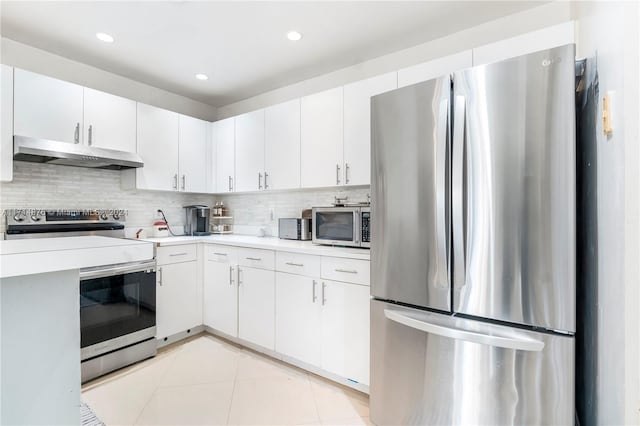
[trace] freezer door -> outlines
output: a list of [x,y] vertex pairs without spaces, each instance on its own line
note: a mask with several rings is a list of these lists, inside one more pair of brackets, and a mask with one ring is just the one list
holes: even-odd
[[371,300],[371,357],[370,412],[371,421],[378,426],[393,425],[573,425],[574,416],[574,337],[538,333],[408,308],[393,304]]
[[371,229],[371,293],[376,297],[450,312],[451,299],[449,277],[448,250],[450,242],[449,197],[449,128],[451,85],[450,76],[395,90],[372,98],[371,119],[372,124]]
[[568,45],[460,72],[454,75],[454,113],[452,175],[452,202],[454,277],[454,311],[475,316],[575,333],[575,203],[576,191],[574,59],[574,45]]

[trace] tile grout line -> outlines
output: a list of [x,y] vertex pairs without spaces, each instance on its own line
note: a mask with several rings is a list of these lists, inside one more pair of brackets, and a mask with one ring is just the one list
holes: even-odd
[[236,386],[239,367],[239,357],[238,355],[242,352],[238,352],[236,355],[236,367],[234,375],[233,386],[229,403],[229,407],[227,411],[227,416],[225,424],[228,425],[230,420],[231,411],[232,409]]
[[323,424],[320,414],[320,412],[316,398],[316,394],[314,391],[310,378],[309,374],[307,372],[306,376],[307,378],[307,382],[309,386],[312,398],[313,398],[314,406],[316,410],[317,417],[317,421],[321,424]]

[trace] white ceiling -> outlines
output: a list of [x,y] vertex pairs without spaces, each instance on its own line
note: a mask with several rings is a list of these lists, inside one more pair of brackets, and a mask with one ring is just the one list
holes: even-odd
[[[59,1],[37,2],[1,0],[0,5],[0,30],[3,36],[136,80],[216,106],[224,105],[430,40],[538,5],[540,2],[502,1],[363,2],[190,2],[186,1],[160,2]],[[294,28],[304,34],[302,41],[296,43],[286,40],[286,32]],[[115,43],[109,44],[97,41],[95,32],[105,32],[115,37]],[[197,73],[206,73],[210,80],[200,81],[193,77]]]

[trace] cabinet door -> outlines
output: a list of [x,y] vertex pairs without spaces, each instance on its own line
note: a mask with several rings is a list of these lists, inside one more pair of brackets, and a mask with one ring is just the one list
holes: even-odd
[[369,287],[366,286],[323,280],[321,295],[322,300],[321,333],[322,356],[321,367],[326,370],[360,383],[369,384]]
[[205,266],[203,292],[203,308],[204,324],[210,327],[233,337],[238,337],[238,290],[236,282],[236,266],[228,262],[206,261]]
[[276,272],[276,334],[275,351],[315,366],[320,366],[320,308],[321,304],[320,297],[320,283],[318,279],[286,273]]
[[236,165],[236,181],[235,192],[252,191],[264,189],[264,110],[259,110],[237,116],[235,120],[236,132],[235,149],[236,153],[235,157]]
[[214,122],[212,126],[214,142],[216,150],[216,192],[220,193],[225,192],[232,192],[235,175],[235,117],[230,118]]
[[0,76],[1,80],[0,93],[0,181],[11,181],[13,176],[13,68],[3,64],[0,67]]
[[86,145],[129,152],[136,152],[136,102],[131,100],[88,88],[84,88],[84,139]]
[[370,185],[370,157],[371,145],[370,104],[372,96],[397,88],[397,73],[393,72],[344,86],[344,183],[348,185]]
[[202,323],[198,315],[201,311],[198,306],[197,271],[197,262],[193,261],[159,266],[157,274],[156,319],[157,326],[156,337],[160,339],[188,330]]
[[275,350],[275,271],[246,267],[238,267],[238,278],[238,337],[247,341],[271,350]]
[[179,114],[170,111],[143,104],[137,103],[137,151],[144,162],[144,167],[136,169],[136,185],[138,189],[167,190],[178,190],[179,120]]
[[272,106],[265,109],[265,189],[288,189],[300,187],[300,98],[291,101]]
[[83,127],[83,87],[78,85],[15,68],[14,83],[14,134],[17,135],[70,143],[82,143]]
[[184,115],[179,115],[179,160],[180,182],[180,190],[187,192],[198,192],[203,193],[207,192],[207,171],[208,163],[207,148],[208,122]]
[[301,184],[302,188],[313,187],[325,187],[343,184],[343,88],[340,87],[301,98]]
[[398,71],[398,87],[400,88],[447,75],[455,71],[461,70],[472,66],[472,51],[468,50],[462,52],[402,69]]

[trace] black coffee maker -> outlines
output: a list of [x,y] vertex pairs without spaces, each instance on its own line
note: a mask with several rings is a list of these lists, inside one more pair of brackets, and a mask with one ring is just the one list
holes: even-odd
[[191,205],[184,207],[186,211],[185,235],[200,236],[210,235],[209,229],[210,223],[210,208],[203,205]]

